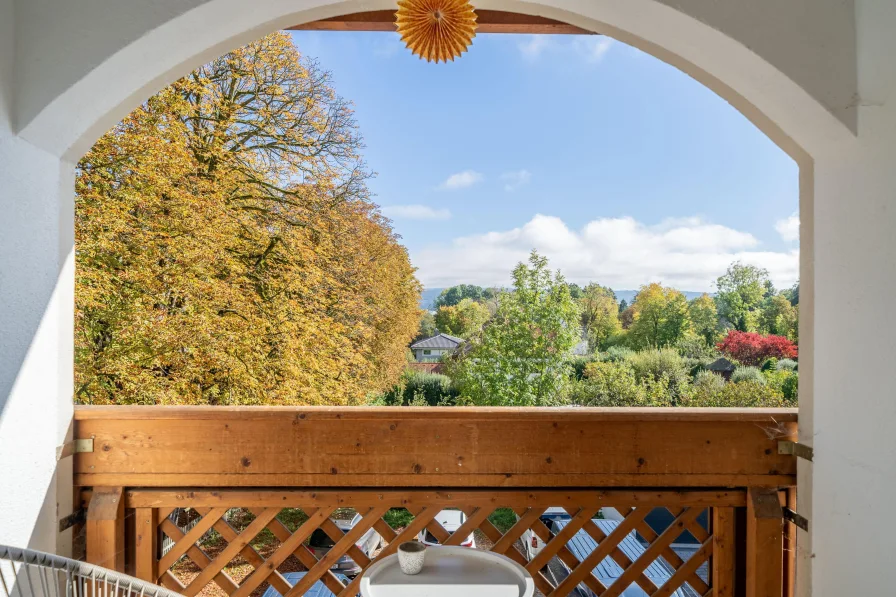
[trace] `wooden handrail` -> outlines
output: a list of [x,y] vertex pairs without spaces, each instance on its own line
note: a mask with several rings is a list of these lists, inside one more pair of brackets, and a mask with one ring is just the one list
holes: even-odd
[[204,405],[182,406],[134,405],[75,405],[74,420],[132,419],[228,419],[237,416],[241,418],[263,418],[305,414],[316,419],[332,418],[341,419],[414,419],[422,417],[445,419],[469,419],[498,420],[502,419],[635,421],[748,422],[768,422],[795,423],[798,419],[798,408],[693,408],[671,407],[624,407],[602,408],[576,407],[393,407],[291,406],[210,406]]
[[75,439],[93,438],[95,451],[74,455],[76,484],[81,486],[212,487],[636,487],[731,487],[795,485],[795,457],[778,454],[778,440],[796,440],[796,410],[742,409],[561,409],[282,407],[139,407],[78,407],[75,411]]

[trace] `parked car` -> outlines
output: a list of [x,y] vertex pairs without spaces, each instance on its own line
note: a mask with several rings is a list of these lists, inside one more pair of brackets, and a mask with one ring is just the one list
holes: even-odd
[[[453,533],[459,529],[466,520],[466,516],[462,511],[446,509],[439,512],[435,519],[447,532]],[[419,533],[418,540],[427,545],[439,545],[440,543],[436,537],[431,534],[427,529]],[[461,546],[475,548],[475,540],[472,533],[461,543]]]
[[[334,546],[335,541],[322,530],[318,528],[312,534],[309,540],[309,548],[318,560],[323,556]],[[380,546],[383,540],[380,534],[371,527],[364,535],[356,541],[356,546],[365,554],[370,557]],[[363,570],[349,555],[342,555],[330,569],[351,577],[355,576]],[[340,520],[330,519],[344,532],[349,532],[362,518],[360,514],[356,514],[351,520]]]
[[[528,560],[530,561],[542,550],[546,543],[536,534],[531,529],[527,529],[521,536],[521,540],[524,546]],[[563,508],[557,507],[551,507],[546,510],[540,519],[553,534],[554,522],[571,520],[571,516]]]

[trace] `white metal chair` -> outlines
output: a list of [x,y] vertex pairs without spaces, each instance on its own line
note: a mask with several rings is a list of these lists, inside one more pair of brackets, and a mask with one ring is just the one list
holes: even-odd
[[3,591],[2,597],[183,597],[176,593],[162,587],[106,568],[43,552],[0,545],[0,587]]

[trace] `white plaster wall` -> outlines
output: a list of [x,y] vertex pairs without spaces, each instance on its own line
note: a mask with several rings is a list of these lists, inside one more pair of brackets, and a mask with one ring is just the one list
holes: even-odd
[[858,111],[859,137],[855,142],[832,147],[816,155],[814,206],[802,218],[812,217],[814,242],[814,351],[812,437],[816,456],[811,469],[812,587],[816,596],[866,595],[893,596],[892,572],[896,542],[896,522],[892,515],[896,481],[896,321],[890,316],[896,291],[896,64],[896,3],[882,0],[861,0],[858,9],[860,107]]
[[71,420],[73,293],[74,274],[71,260],[73,244],[72,168],[52,155],[11,134],[10,109],[13,87],[12,70],[13,21],[11,0],[0,0],[0,307],[0,462],[2,466],[3,490],[0,494],[0,543],[68,553],[71,531],[59,536],[56,531],[56,519],[71,512],[71,480],[70,459],[57,467],[55,448],[64,442]]

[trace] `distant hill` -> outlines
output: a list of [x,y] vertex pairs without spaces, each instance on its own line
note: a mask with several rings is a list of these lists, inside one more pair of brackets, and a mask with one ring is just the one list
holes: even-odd
[[431,310],[434,300],[440,295],[444,288],[433,288],[431,289],[427,288],[422,291],[420,302],[420,309]]
[[[420,308],[431,311],[434,300],[440,295],[444,288],[433,288],[431,289],[426,289],[421,293]],[[638,290],[614,290],[618,301],[626,300],[627,304],[631,304]],[[700,296],[705,293],[694,291],[681,291],[689,301]]]
[[[624,300],[630,305],[638,291],[636,290],[614,290],[618,302]],[[681,291],[685,296],[688,301],[698,297],[702,296],[705,292],[689,291]],[[713,295],[713,292],[708,294]]]

